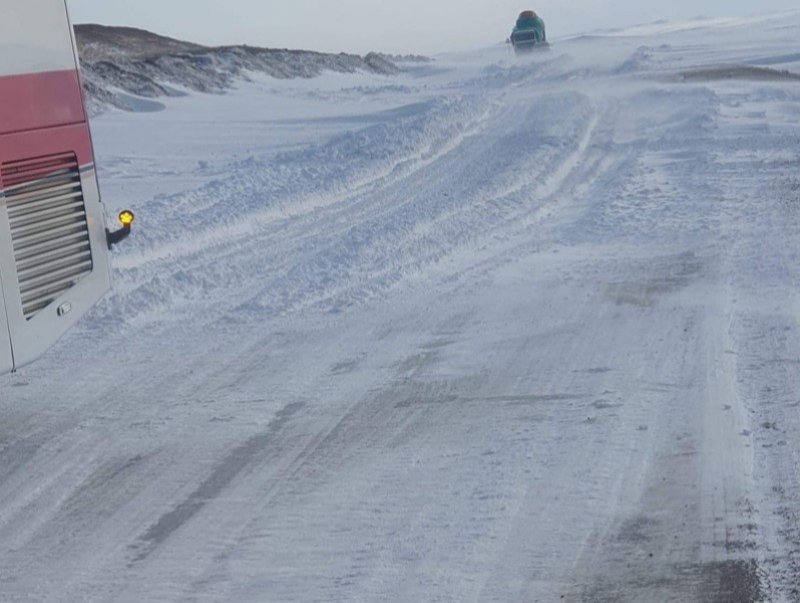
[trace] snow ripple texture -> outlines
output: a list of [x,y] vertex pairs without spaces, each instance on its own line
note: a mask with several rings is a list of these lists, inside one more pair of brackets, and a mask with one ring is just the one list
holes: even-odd
[[409,64],[401,74],[325,72],[313,79],[281,79],[254,73],[223,94],[159,95],[163,111],[108,111],[93,122],[103,194],[111,211],[130,205],[140,216],[133,237],[114,253],[116,290],[39,363],[0,381],[0,595],[3,601],[798,601],[800,580],[798,368],[800,364],[800,96],[799,13],[772,16],[665,23],[558,40],[550,51],[516,60],[503,46]]

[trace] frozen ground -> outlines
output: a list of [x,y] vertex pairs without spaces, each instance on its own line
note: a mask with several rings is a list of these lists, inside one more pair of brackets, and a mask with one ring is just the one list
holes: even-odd
[[117,291],[44,359],[0,383],[0,592],[4,601],[800,601],[800,294],[800,84],[785,77],[752,77],[751,67],[800,73],[800,13],[770,18],[669,24],[561,41],[548,53],[517,61],[502,48],[448,57],[400,76],[334,76],[302,83],[259,79],[228,95],[168,99],[162,113],[108,114],[94,122],[104,192],[111,209],[130,204],[141,216],[136,235],[115,257]]

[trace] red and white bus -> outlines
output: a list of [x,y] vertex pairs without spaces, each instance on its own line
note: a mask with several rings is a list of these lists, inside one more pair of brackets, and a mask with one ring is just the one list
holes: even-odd
[[109,244],[129,233],[129,225],[109,236],[95,172],[91,135],[84,103],[77,52],[65,0],[0,0],[0,223],[0,374],[19,368],[40,356],[110,290]]

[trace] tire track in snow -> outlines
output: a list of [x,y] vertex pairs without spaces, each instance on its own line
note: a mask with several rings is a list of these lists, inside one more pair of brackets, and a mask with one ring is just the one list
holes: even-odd
[[[6,596],[35,593],[75,600],[310,600],[454,600],[572,596],[572,600],[679,599],[735,597],[719,585],[741,586],[745,597],[754,593],[741,579],[763,569],[749,562],[749,549],[720,555],[725,546],[750,545],[763,530],[771,535],[770,556],[791,546],[797,483],[790,440],[773,425],[792,433],[796,320],[773,309],[786,292],[773,286],[796,264],[788,220],[767,201],[753,205],[748,184],[768,165],[759,159],[729,185],[737,192],[724,202],[714,195],[715,174],[702,155],[724,143],[702,119],[712,95],[673,92],[659,83],[651,99],[675,106],[674,114],[639,98],[620,115],[601,102],[545,102],[530,89],[502,96],[480,131],[482,142],[467,138],[431,162],[282,223],[260,225],[255,234],[201,253],[132,266],[129,307],[134,318],[123,334],[77,333],[84,356],[54,352],[25,395],[12,390],[10,403],[30,403],[31,422],[47,426],[43,454],[25,458],[4,481],[9,548],[1,561]],[[759,478],[763,491],[783,481],[784,491],[761,494],[785,523],[748,531],[746,505],[748,482],[735,473],[747,463],[741,404],[769,425],[756,434],[758,466],[775,474]],[[169,308],[171,299],[156,299],[160,287],[186,297],[179,316],[159,329],[139,329],[135,317]],[[728,322],[733,296],[765,283],[769,286],[744,320]],[[258,438],[272,413],[301,398],[306,405],[267,442]],[[562,113],[560,138],[518,113],[521,107]],[[342,300],[361,306],[334,316],[311,312],[273,321],[273,313],[341,307]],[[737,260],[723,270],[718,256],[731,250],[730,239],[719,238],[720,223],[732,224]],[[781,562],[779,593],[792,594],[792,556]],[[236,301],[251,306],[241,325],[232,320]],[[66,417],[45,416],[46,404],[64,405]],[[136,542],[147,555],[128,567]],[[210,188],[194,198],[214,207]],[[793,151],[779,146],[784,171]],[[534,185],[539,174],[551,174],[539,192]],[[689,185],[665,188],[661,177]],[[138,497],[120,507],[129,487]],[[754,278],[766,264],[777,272]],[[241,182],[222,184],[232,196]],[[764,211],[776,222],[758,221]]]
[[[316,292],[304,288],[313,286],[314,272],[330,276],[337,267],[346,267],[337,257],[356,258],[352,255],[377,236],[385,238],[380,251],[385,260],[373,264],[385,266],[376,273],[365,275],[373,284],[367,292],[367,298],[386,288],[407,272],[418,272],[421,266],[442,257],[453,243],[450,239],[424,241],[433,254],[428,256],[398,255],[387,247],[397,236],[411,236],[425,234],[419,225],[440,223],[446,227],[448,217],[472,216],[476,226],[483,217],[469,205],[476,203],[486,206],[486,200],[473,190],[463,195],[455,188],[450,199],[432,204],[430,199],[413,192],[418,188],[440,198],[451,182],[460,186],[450,173],[462,174],[465,143],[477,166],[482,160],[479,144],[485,144],[485,136],[478,140],[476,133],[490,127],[508,127],[489,120],[485,113],[470,131],[454,140],[433,158],[409,171],[398,174],[376,190],[356,191],[345,200],[317,211],[303,218],[265,225],[244,244],[251,248],[264,241],[260,251],[279,254],[268,263],[263,257],[251,259],[259,265],[250,265],[239,274],[225,274],[213,269],[228,257],[243,256],[239,239],[214,247],[196,258],[188,257],[186,262],[173,261],[181,270],[175,273],[177,290],[188,288],[184,303],[196,303],[188,293],[194,288],[205,297],[209,291],[218,295],[220,287],[213,282],[228,283],[236,287],[223,292],[241,291],[246,296],[247,284],[254,275],[276,275],[279,280],[265,287],[252,282],[256,292],[251,298],[297,289],[297,298],[269,301],[271,313],[281,313],[307,306],[347,296],[353,285],[345,280],[331,283],[332,289]],[[169,287],[170,276],[156,267],[145,267],[145,274],[154,272],[152,287],[147,280],[120,297],[139,297],[149,289],[155,302],[160,295],[166,295],[164,301],[154,306],[143,301],[150,314],[158,314],[166,304],[173,306],[178,299]],[[523,189],[531,179],[527,171],[516,177],[524,183],[513,188],[516,199],[498,199],[491,202],[509,205],[506,214],[526,196]],[[474,237],[479,230],[465,223],[455,237]],[[525,151],[504,169],[521,162],[531,163]],[[304,257],[309,254],[323,263],[317,268],[309,265]],[[531,140],[534,153],[547,151],[547,146],[538,146],[536,140]],[[397,263],[388,259],[392,256],[408,264],[399,273]],[[539,173],[554,161],[551,155],[539,167]],[[251,312],[260,313],[262,302],[257,301]],[[358,231],[363,232],[363,242],[353,238]],[[363,277],[359,277],[355,284],[364,290]],[[392,214],[401,216],[392,225]],[[377,235],[376,228],[385,228],[385,232]],[[218,299],[231,306],[230,300]],[[136,317],[137,311],[127,313]]]
[[251,464],[257,461],[257,457],[271,444],[275,436],[303,407],[303,403],[292,403],[283,408],[268,425],[265,432],[252,437],[230,452],[204,481],[185,499],[159,518],[140,538],[139,542],[131,547],[135,555],[130,564],[135,565],[147,559],[159,546],[165,542],[215,499]]

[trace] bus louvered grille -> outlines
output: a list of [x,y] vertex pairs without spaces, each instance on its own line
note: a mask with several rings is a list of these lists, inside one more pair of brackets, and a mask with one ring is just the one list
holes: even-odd
[[0,168],[9,220],[24,317],[29,320],[93,270],[93,262],[79,166],[76,156],[70,153],[37,159],[3,164]]

